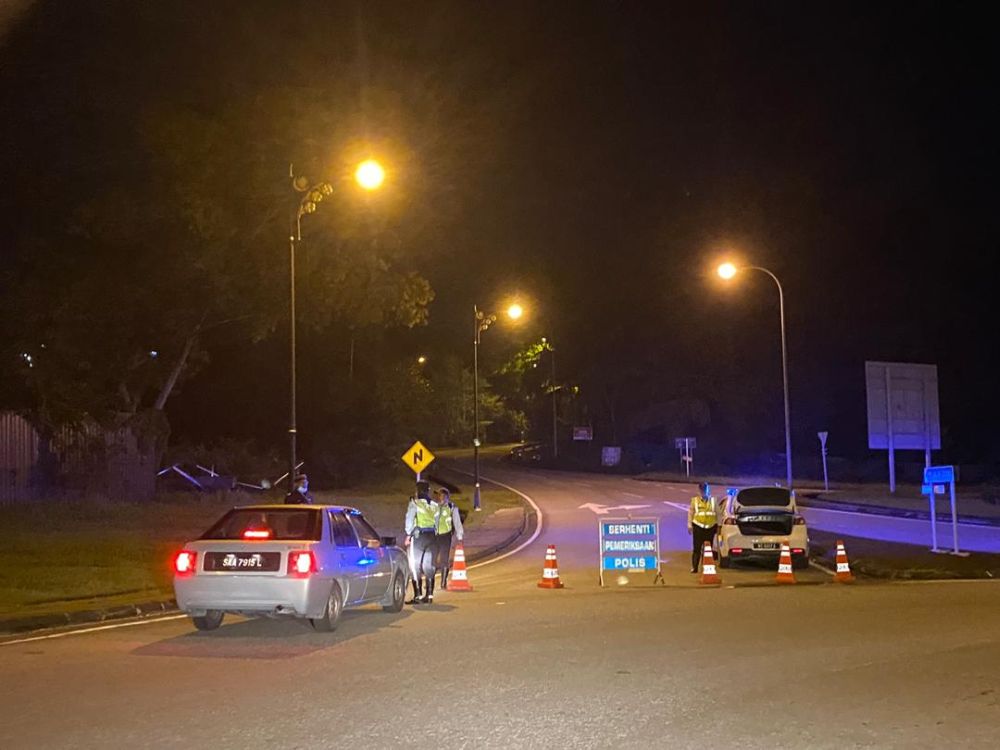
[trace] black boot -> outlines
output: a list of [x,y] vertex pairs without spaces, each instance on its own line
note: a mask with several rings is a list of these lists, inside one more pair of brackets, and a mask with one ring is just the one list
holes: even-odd
[[450,574],[450,567],[444,567],[441,572],[441,588],[446,590],[447,586],[448,578]]
[[425,594],[422,600],[425,603],[433,603],[433,598],[435,586],[435,576],[431,575],[429,578],[425,590]]
[[421,602],[421,595],[422,597],[421,587],[418,579],[411,579],[411,582],[413,590],[413,599],[408,603],[412,604],[416,604]]

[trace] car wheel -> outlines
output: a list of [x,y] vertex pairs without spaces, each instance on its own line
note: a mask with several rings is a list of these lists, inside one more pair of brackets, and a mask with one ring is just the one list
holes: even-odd
[[391,603],[387,605],[382,606],[383,611],[393,613],[399,612],[403,609],[406,592],[406,577],[398,572],[394,576],[390,587],[391,597]]
[[217,629],[222,623],[224,616],[224,612],[220,610],[208,610],[204,616],[194,616],[192,619],[195,628],[201,631],[209,631]]
[[320,632],[332,632],[336,629],[343,607],[343,599],[341,591],[337,583],[333,582],[328,600],[322,616],[311,620],[314,629]]

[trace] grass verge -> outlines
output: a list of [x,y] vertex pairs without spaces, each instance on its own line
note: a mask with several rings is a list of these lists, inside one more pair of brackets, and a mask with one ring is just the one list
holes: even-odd
[[927,547],[841,535],[823,531],[810,530],[810,540],[813,557],[818,557],[829,566],[835,566],[836,543],[838,539],[844,541],[851,568],[854,573],[874,578],[897,580],[986,579],[1000,577],[1000,554],[972,553],[967,557],[933,553]]

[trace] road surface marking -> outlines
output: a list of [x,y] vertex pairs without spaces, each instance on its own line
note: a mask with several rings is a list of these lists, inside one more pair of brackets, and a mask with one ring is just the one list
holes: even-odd
[[645,496],[637,493],[625,492],[621,493],[627,496],[636,498],[645,499]]
[[663,503],[667,505],[682,511],[687,512],[689,509],[689,505],[684,504],[670,501],[663,501]]
[[647,508],[652,506],[647,504],[639,505],[630,505],[606,506],[595,503],[587,503],[579,506],[579,509],[586,509],[590,510],[597,515],[604,515],[613,510],[634,510]]
[[141,620],[110,624],[43,635],[34,636],[8,641],[0,642],[0,646],[7,646],[76,635],[114,629],[150,624],[186,618],[186,614],[175,614],[161,617],[150,618]]
[[809,565],[814,568],[823,572],[830,576],[834,576],[835,572],[821,565],[810,559],[809,561]]

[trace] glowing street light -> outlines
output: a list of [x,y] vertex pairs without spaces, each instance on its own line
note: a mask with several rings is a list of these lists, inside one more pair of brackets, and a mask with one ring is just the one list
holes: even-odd
[[422,365],[426,363],[427,362],[427,358],[425,355],[421,355],[417,357],[417,364]]
[[370,191],[378,189],[383,184],[385,176],[384,168],[375,160],[370,159],[360,163],[355,172],[355,178],[358,184],[364,189]]
[[[478,362],[478,351],[481,340],[481,336],[497,318],[496,314],[485,314],[474,304],[474,325],[475,329],[474,344],[474,438],[473,442],[474,450],[474,486],[473,511],[481,511],[479,450],[481,442],[479,431],[480,424],[479,413]],[[515,303],[508,306],[506,313],[509,318],[516,321],[524,315],[524,310],[520,304]]]
[[[297,455],[296,344],[295,250],[297,242],[301,242],[301,220],[303,216],[316,212],[320,203],[334,194],[334,187],[329,182],[319,182],[312,185],[307,177],[294,174],[293,164],[289,166],[289,176],[293,190],[301,195],[291,223],[289,241],[290,297],[289,305],[290,321],[290,422],[289,426],[290,454],[289,491],[293,491],[298,465]],[[356,180],[361,187],[367,190],[374,190],[380,187],[384,180],[384,171],[379,163],[373,160],[367,160],[360,164],[355,173]]]
[[738,267],[730,262],[725,262],[718,267],[717,272],[722,279],[729,280],[735,277],[737,273],[746,270],[760,271],[770,277],[775,283],[778,289],[780,318],[784,407],[784,418],[786,453],[786,476],[788,489],[792,490],[792,453],[790,431],[790,414],[787,357],[785,316],[783,288],[779,280],[772,272],[765,268],[757,266],[744,266]]
[[729,262],[727,262],[720,265],[717,270],[719,276],[724,279],[728,280],[733,278],[736,274],[738,270],[734,264]]

